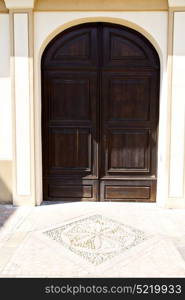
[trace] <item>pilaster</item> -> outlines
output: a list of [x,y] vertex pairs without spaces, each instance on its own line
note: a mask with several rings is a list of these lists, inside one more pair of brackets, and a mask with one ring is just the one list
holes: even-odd
[[34,180],[35,176],[34,172],[35,168],[34,159],[34,130],[33,107],[33,16],[34,0],[6,0],[5,3],[9,10],[10,20],[11,60],[12,95],[12,106],[13,122],[12,126],[13,132],[13,205],[35,205],[35,185]]

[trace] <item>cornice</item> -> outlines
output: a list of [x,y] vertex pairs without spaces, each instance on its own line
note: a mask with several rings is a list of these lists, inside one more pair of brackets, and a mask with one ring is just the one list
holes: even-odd
[[175,8],[181,7],[185,7],[185,0],[168,0],[168,4],[169,8],[170,8],[177,7]]
[[7,9],[32,9],[34,8],[35,0],[4,0],[5,4]]

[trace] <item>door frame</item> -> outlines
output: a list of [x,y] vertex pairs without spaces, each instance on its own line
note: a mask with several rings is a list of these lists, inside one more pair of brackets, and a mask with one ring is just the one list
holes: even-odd
[[[35,97],[34,116],[35,122],[34,127],[35,133],[34,137],[35,143],[35,193],[36,205],[40,205],[43,200],[42,185],[42,161],[41,128],[41,58],[47,44],[59,33],[70,27],[81,24],[85,23],[94,22],[101,22],[114,23],[120,25],[126,26],[136,30],[145,36],[152,44],[156,50],[159,56],[160,64],[160,88],[159,107],[159,111],[161,106],[161,99],[166,97],[164,90],[165,86],[164,76],[166,72],[165,55],[160,48],[158,43],[151,34],[139,25],[131,22],[127,20],[114,17],[88,17],[86,18],[73,20],[62,25],[53,30],[48,36],[46,36],[40,47],[35,47],[34,64],[34,74],[35,79],[34,83],[35,91]],[[157,194],[156,201],[159,206],[165,206],[165,199],[166,197],[161,194],[166,195],[166,188],[161,189],[161,186],[163,186],[162,177],[163,167],[161,164],[161,155],[158,156],[157,168],[158,172],[157,179],[158,177]],[[159,133],[158,138],[159,139],[158,146],[158,151],[160,144],[160,131],[162,132],[161,128],[162,126],[161,117],[159,114],[159,122],[158,129]],[[167,149],[166,145],[168,145],[169,137],[167,134],[165,145],[161,151],[166,153]],[[164,98],[163,102],[166,100]],[[167,187],[167,184],[164,186]],[[164,131],[164,124],[163,129]]]

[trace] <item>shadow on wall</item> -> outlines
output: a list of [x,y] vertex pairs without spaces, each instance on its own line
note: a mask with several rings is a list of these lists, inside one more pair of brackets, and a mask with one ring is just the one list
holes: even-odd
[[[9,26],[9,14],[0,14],[0,27],[1,31],[0,38],[0,146],[0,204],[12,204],[12,194],[11,190],[12,182],[12,122],[11,112],[12,108],[11,95],[11,90],[10,67],[10,55]],[[1,217],[1,210],[0,215]]]
[[12,204],[12,191],[10,189],[1,177],[0,178],[0,204]]
[[0,231],[5,224],[15,212],[17,208],[15,207],[13,207],[9,205],[0,205]]
[[4,181],[0,175],[0,230],[14,213],[17,208],[12,206],[13,205],[4,205],[7,204],[12,204],[12,194],[11,190]]

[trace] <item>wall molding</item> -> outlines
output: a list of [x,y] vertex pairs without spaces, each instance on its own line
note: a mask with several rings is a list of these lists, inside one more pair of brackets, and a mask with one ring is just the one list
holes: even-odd
[[67,0],[69,1],[63,0],[37,0],[35,4],[34,10],[37,11],[159,11],[164,11],[168,10],[168,0],[129,0],[125,1],[121,0],[93,0]]
[[22,8],[27,9],[33,9],[35,4],[35,0],[4,0],[5,4],[8,9],[18,9]]
[[0,0],[0,13],[7,13],[11,10],[21,10],[32,9],[35,11],[45,12],[50,11],[111,11],[167,11],[172,9],[175,11],[185,11],[185,0],[133,0],[124,1],[122,0],[101,0],[103,1],[95,0],[67,0],[69,1],[63,0],[4,0]]
[[[34,136],[33,109],[33,11],[30,9],[14,9],[10,11],[10,31],[11,53],[11,67],[12,89],[12,126],[13,148],[13,158],[12,162],[13,176],[13,205],[35,205],[35,196],[34,169],[35,165],[34,160]],[[27,53],[25,57],[28,62],[28,88],[29,86],[28,94],[29,100],[27,108],[29,112],[29,144],[30,166],[28,175],[30,179],[29,182],[30,188],[30,192],[25,194],[19,191],[18,185],[17,162],[17,134],[16,121],[17,115],[16,100],[15,77],[15,43],[15,35],[14,37],[15,29],[14,25],[16,15],[20,15],[22,14],[27,16]],[[19,183],[20,185],[20,178]]]
[[[183,202],[185,195],[185,169],[183,166],[183,176],[182,174],[183,180],[183,185],[181,193],[177,198],[174,198],[174,192],[172,188],[171,189],[171,185],[174,180],[173,181],[172,170],[172,158],[173,160],[172,145],[173,147],[172,141],[173,125],[174,127],[173,120],[173,109],[172,109],[174,104],[173,93],[173,79],[174,71],[173,73],[174,57],[174,44],[175,34],[174,30],[175,26],[175,15],[179,13],[185,12],[185,6],[179,6],[181,5],[178,6],[171,6],[169,9],[169,23],[168,28],[169,32],[168,39],[168,91],[170,116],[169,121],[169,147],[168,152],[169,150],[168,173],[168,206],[171,207],[175,207],[175,203],[179,202],[178,207],[184,206],[184,200]],[[185,1],[184,0],[182,1],[173,1],[174,5],[178,3],[180,4],[185,3]],[[184,152],[185,147],[185,143],[183,149]]]
[[167,194],[168,192],[168,198],[170,198],[170,177],[171,171],[170,173],[171,167],[171,136],[172,124],[171,120],[172,114],[172,84],[173,64],[173,46],[174,26],[174,11],[173,9],[169,9],[168,18],[168,49],[167,47],[168,55],[167,67],[168,79],[168,122],[169,126],[167,134],[168,136],[168,145],[169,145],[167,150],[168,152],[168,156],[167,154],[168,159],[167,163],[168,167],[168,189]]
[[185,7],[185,0],[168,0],[168,6],[171,7]]
[[67,0],[69,1],[63,0],[4,0],[0,0],[0,13],[7,13],[11,10],[23,10],[32,9],[39,12],[58,11],[167,11],[173,9],[173,11],[185,11],[185,0],[149,0],[151,1],[145,0],[131,0],[127,1],[119,0],[104,0],[101,1],[97,0]]

